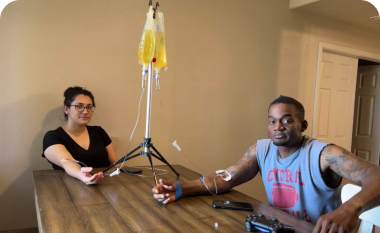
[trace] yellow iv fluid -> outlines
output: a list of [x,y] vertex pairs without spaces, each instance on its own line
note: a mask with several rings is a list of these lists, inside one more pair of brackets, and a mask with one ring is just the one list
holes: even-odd
[[156,45],[154,59],[155,57],[155,62],[153,63],[154,69],[155,67],[156,74],[159,74],[161,69],[167,67],[166,49],[165,46],[165,35],[164,18],[164,14],[161,12],[157,11],[156,13],[155,26],[155,36],[156,42],[155,40]]
[[141,38],[138,50],[138,53],[139,63],[144,65],[144,67],[148,66],[152,61],[154,55],[155,49],[155,39],[152,30],[144,30],[144,31]]
[[166,49],[165,46],[165,32],[160,32],[155,34],[157,39],[156,42],[155,55],[156,61],[154,64],[154,68],[159,69],[167,67]]

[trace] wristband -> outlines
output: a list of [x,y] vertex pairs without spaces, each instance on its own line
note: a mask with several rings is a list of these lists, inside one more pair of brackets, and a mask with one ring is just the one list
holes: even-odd
[[176,186],[175,196],[175,200],[177,200],[181,198],[182,194],[182,189],[180,185],[178,184],[180,183],[174,182]]

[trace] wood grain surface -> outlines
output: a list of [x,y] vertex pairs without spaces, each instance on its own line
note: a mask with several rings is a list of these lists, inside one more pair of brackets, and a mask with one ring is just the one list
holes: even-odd
[[[69,176],[63,171],[34,171],[34,177],[36,208],[39,223],[39,232],[49,233],[72,232],[138,232],[145,233],[220,232],[246,232],[245,223],[246,216],[253,212],[228,210],[220,210],[212,208],[212,200],[225,200],[251,203],[254,209],[254,213],[261,213],[269,217],[273,217],[285,224],[291,225],[299,232],[307,233],[313,230],[313,225],[258,201],[233,189],[228,193],[216,196],[204,196],[184,198],[164,206],[153,198],[151,190],[155,185],[151,170],[143,169],[142,177],[125,173],[112,177],[106,176],[101,184],[89,186],[78,180]],[[174,165],[175,170],[182,175],[178,179],[167,166],[155,166],[168,171],[157,171],[157,179],[172,180],[183,182],[198,179],[201,175],[179,165]]]

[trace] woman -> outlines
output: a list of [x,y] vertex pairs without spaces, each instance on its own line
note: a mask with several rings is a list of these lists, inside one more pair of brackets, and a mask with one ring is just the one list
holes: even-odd
[[[90,122],[95,109],[94,97],[91,92],[81,87],[76,86],[74,87],[69,87],[64,93],[65,100],[63,110],[67,121],[63,126],[51,131],[47,132],[43,141],[43,156],[52,164],[54,169],[59,170],[65,169],[66,173],[82,181],[87,184],[99,184],[104,178],[102,172],[92,175],[90,173],[93,167],[96,168],[107,167],[111,164],[115,163],[118,159],[110,138],[106,132],[99,126],[87,126]],[[84,164],[89,167],[81,167],[75,160]]]

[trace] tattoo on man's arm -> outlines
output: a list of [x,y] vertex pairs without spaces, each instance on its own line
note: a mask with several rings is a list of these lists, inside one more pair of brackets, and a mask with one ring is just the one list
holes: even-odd
[[360,159],[354,158],[353,160],[349,152],[343,149],[341,154],[337,155],[332,154],[331,147],[326,147],[324,152],[321,154],[325,156],[326,161],[331,165],[335,166],[335,172],[339,175],[348,179],[362,186],[363,181],[370,171],[370,166]]
[[253,158],[256,152],[256,144],[255,144],[249,148],[242,159],[241,159],[235,164],[227,169],[227,170],[231,175],[232,177],[237,178],[248,178],[249,172],[252,168],[254,162]]

